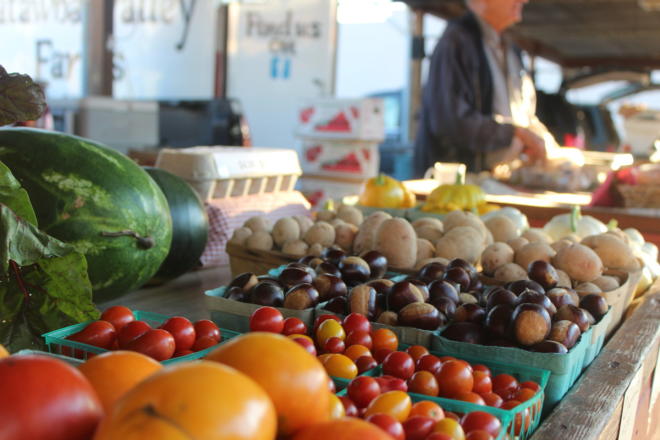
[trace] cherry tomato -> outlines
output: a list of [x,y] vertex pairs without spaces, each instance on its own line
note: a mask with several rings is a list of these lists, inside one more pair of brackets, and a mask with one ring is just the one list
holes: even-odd
[[322,322],[319,326],[317,330],[315,335],[316,342],[319,346],[323,347],[328,339],[334,337],[338,338],[343,341],[345,340],[346,336],[344,330],[339,322],[334,320],[329,319]]
[[[524,428],[525,430],[531,425],[531,415],[528,407],[523,411],[519,412],[515,415],[514,424],[515,435],[519,435]],[[503,409],[512,409],[523,403],[517,400],[508,400],[503,403],[501,407]],[[524,427],[523,424],[523,418],[524,420]]]
[[518,390],[519,386],[517,380],[513,376],[506,374],[500,374],[493,377],[492,380],[492,388],[493,392],[501,396],[505,401],[510,400],[514,398]]
[[318,355],[318,359],[324,366],[325,364],[325,362],[334,354],[330,353],[326,353],[324,354]]
[[458,394],[454,396],[454,399],[462,401],[469,402],[480,405],[484,405],[485,406],[486,404],[483,398],[478,394],[474,392],[469,391],[467,392],[463,392]]
[[402,379],[391,376],[384,375],[386,376],[375,377],[380,385],[382,393],[390,391],[397,391],[395,390],[406,392],[408,391],[408,387],[406,382]]
[[430,354],[423,356],[417,360],[416,365],[416,371],[428,371],[435,375],[439,371],[442,366],[442,362],[437,356]]
[[373,349],[372,351],[374,359],[380,364],[381,363],[382,363],[387,356],[388,355],[394,351],[387,348],[382,348],[380,349]]
[[151,330],[151,326],[143,321],[132,321],[124,326],[117,336],[118,345],[120,349],[125,349],[131,341],[147,332],[147,331]]
[[369,333],[371,332],[371,324],[368,319],[368,318],[361,314],[357,313],[351,313],[345,317],[342,323],[342,325],[347,334],[353,331],[363,331]]
[[479,394],[490,393],[492,390],[492,383],[491,378],[488,374],[483,371],[479,370],[473,370],[473,387],[472,391]]
[[345,409],[342,402],[335,394],[330,394],[330,419],[332,420],[341,418],[346,415]]
[[175,342],[173,336],[165,330],[161,329],[152,329],[128,343],[127,349],[139,352],[153,358],[158,361],[166,360],[171,358],[175,351]]
[[331,393],[335,394],[336,392],[336,386],[333,379],[328,376],[328,389]]
[[378,382],[375,378],[367,376],[359,376],[352,380],[347,387],[347,394],[356,405],[359,408],[364,408],[368,406],[371,401],[381,394],[381,388]]
[[395,418],[397,421],[402,422],[407,419],[411,409],[412,403],[410,396],[406,393],[402,391],[388,391],[375,398],[369,405],[364,415],[367,417],[371,415],[381,413],[388,414]]
[[[438,422],[437,421],[433,429],[433,432],[440,433],[447,435],[453,440],[465,440],[465,436],[464,431],[462,427],[459,422],[451,417],[446,417]],[[445,413],[447,415],[449,414]]]
[[439,388],[438,383],[434,375],[427,371],[419,371],[414,373],[412,377],[408,381],[408,388],[410,392],[434,397],[438,397]]
[[103,312],[100,319],[111,323],[114,327],[118,333],[126,324],[135,320],[133,313],[129,308],[122,306],[112,306]]
[[177,351],[186,350],[190,349],[194,344],[196,337],[195,329],[192,323],[185,317],[176,316],[170,318],[162,324],[159,328],[168,331],[174,338]]
[[302,334],[291,334],[286,336],[291,339],[295,339],[299,338],[306,339],[311,343],[313,344],[314,343],[313,339],[309,336]]
[[192,350],[188,349],[180,351],[175,351],[175,352],[172,357],[174,358],[188,355],[194,353]]
[[287,336],[293,334],[306,334],[307,328],[304,322],[298,318],[294,317],[290,317],[285,319],[284,318],[282,334]]
[[348,396],[338,396],[340,400],[344,407],[346,417],[358,417],[358,409],[356,406]]
[[475,430],[481,430],[485,431],[494,437],[497,437],[501,428],[501,423],[497,417],[484,411],[473,411],[463,416],[461,420],[461,424],[465,432],[468,433]]
[[404,350],[414,359],[412,360],[416,363],[423,356],[428,355],[429,353],[428,349],[420,345],[413,345]]
[[354,379],[358,373],[357,366],[347,357],[341,354],[332,354],[324,361],[324,366],[328,374],[333,377],[343,378],[349,380]]
[[466,440],[493,440],[493,438],[488,432],[481,430],[476,430],[469,432],[466,437]]
[[445,411],[445,418],[450,418],[460,423],[460,419],[461,419],[456,413],[449,411]]
[[427,436],[425,440],[454,440],[454,438],[447,434],[439,432],[433,432]]
[[360,356],[355,362],[358,369],[359,374],[363,374],[365,372],[377,367],[378,364],[374,358],[370,356],[366,355],[364,356]]
[[493,407],[500,408],[504,402],[504,401],[499,395],[492,392],[481,394],[481,396],[487,406],[489,406]]
[[411,356],[405,352],[396,351],[389,354],[384,360],[382,366],[383,375],[389,375],[406,380],[410,378],[415,371],[415,364]]
[[221,339],[221,334],[220,330],[216,324],[212,321],[203,319],[195,322],[194,326],[196,334],[196,338],[208,337],[212,337],[219,343]]
[[388,329],[382,328],[375,330],[372,334],[372,338],[373,344],[372,348],[374,352],[380,349],[389,349],[390,351],[394,351],[398,349],[398,338],[396,334],[392,331]]
[[520,383],[520,388],[527,388],[532,390],[536,392],[538,392],[541,388],[539,384],[533,381],[527,381]]
[[455,357],[451,356],[442,356],[438,358],[443,362],[443,363],[452,360],[458,360]]
[[351,345],[346,348],[344,354],[355,362],[359,357],[366,356],[371,356],[371,353],[367,347],[360,345]]
[[249,327],[251,332],[263,332],[282,333],[284,326],[284,319],[280,311],[273,307],[265,306],[257,309],[252,313],[249,319]]
[[473,370],[473,372],[480,371],[484,372],[485,373],[489,376],[491,376],[492,375],[490,370],[487,366],[480,364],[476,364],[472,366]]
[[410,417],[402,423],[403,426],[406,440],[424,440],[432,431],[435,425],[436,421],[431,418],[420,416]]
[[116,333],[114,326],[108,322],[103,320],[99,320],[90,323],[82,330],[66,338],[67,339],[105,349],[110,349],[115,341]]
[[388,434],[395,440],[405,440],[405,433],[402,424],[389,414],[380,413],[378,414],[374,414],[367,417],[365,420],[377,426],[383,430]]
[[463,392],[468,392],[472,390],[474,381],[471,370],[466,362],[458,360],[448,360],[442,364],[440,371],[436,375],[439,387],[439,396],[450,398]]
[[322,350],[327,353],[343,353],[345,350],[345,346],[344,341],[336,337],[332,337],[327,339]]
[[366,348],[371,349],[373,344],[371,336],[369,333],[362,330],[355,330],[348,332],[345,340],[346,346],[359,345],[365,346]]
[[316,335],[317,330],[321,323],[329,319],[331,319],[341,323],[341,320],[337,316],[328,314],[322,314],[316,318],[314,323],[313,334]]
[[436,403],[428,400],[423,400],[413,404],[409,417],[418,416],[428,417],[436,421],[442,420],[445,417],[443,409]]
[[194,352],[203,350],[216,345],[220,342],[213,337],[205,336],[203,337],[198,337],[190,350],[194,351]]
[[316,357],[317,353],[314,343],[312,342],[308,339],[300,337],[295,337],[297,338],[292,338],[292,340],[300,345],[304,348],[311,354]]
[[524,402],[533,398],[536,394],[537,393],[533,390],[528,388],[520,388],[516,394],[515,399],[516,400],[522,402]]

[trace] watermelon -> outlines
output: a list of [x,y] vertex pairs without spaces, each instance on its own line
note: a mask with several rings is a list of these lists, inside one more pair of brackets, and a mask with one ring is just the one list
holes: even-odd
[[205,207],[199,196],[191,186],[183,179],[169,172],[159,168],[145,167],[146,171],[159,186],[167,199],[172,219],[172,242],[169,253],[151,282],[160,283],[177,277],[199,265],[201,256],[205,249],[208,237],[208,220]]
[[153,276],[167,256],[172,237],[172,223],[167,202],[161,190],[145,171],[126,156],[112,149],[83,138],[59,133],[27,128],[0,129],[0,161],[6,164],[28,193],[33,204],[40,229],[48,234],[72,245],[87,257],[89,277],[94,291],[94,300],[98,302],[115,298],[142,285]]

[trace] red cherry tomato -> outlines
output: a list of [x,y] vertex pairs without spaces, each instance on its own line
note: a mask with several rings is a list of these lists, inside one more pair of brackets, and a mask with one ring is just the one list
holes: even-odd
[[285,319],[284,318],[282,334],[287,336],[293,334],[306,334],[307,328],[304,322],[298,318],[294,317],[290,317]]
[[282,333],[284,326],[284,319],[281,313],[273,307],[261,307],[252,313],[249,319],[249,327],[251,332],[265,332]]
[[161,329],[152,329],[132,341],[128,344],[127,349],[139,352],[153,358],[158,361],[166,360],[171,358],[175,351],[175,342],[173,336],[165,330]]
[[493,440],[493,438],[488,432],[481,430],[476,430],[470,432],[466,435],[465,440]]
[[300,345],[311,354],[314,356],[318,355],[315,347],[313,343],[309,339],[301,337],[297,337],[299,338],[293,338],[293,342],[294,341]]
[[379,364],[383,362],[384,360],[389,354],[393,352],[394,351],[387,348],[380,348],[372,351],[374,359],[379,363]]
[[380,413],[378,414],[374,414],[367,417],[365,420],[377,426],[383,430],[388,434],[395,440],[405,440],[405,433],[402,424],[389,414]]
[[416,371],[428,371],[435,375],[440,369],[442,365],[442,361],[436,356],[431,354],[427,354],[419,358],[416,363]]
[[482,394],[481,395],[486,405],[491,407],[500,408],[504,402],[504,401],[499,395],[492,392]]
[[114,326],[107,321],[99,320],[100,321],[95,321],[86,326],[83,330],[67,337],[67,339],[106,349],[110,349],[115,341],[116,333]]
[[470,391],[471,392],[463,392],[458,394],[454,396],[454,399],[462,401],[469,402],[480,405],[486,406],[485,400],[478,394]]
[[520,388],[516,394],[515,399],[516,400],[522,402],[524,402],[531,399],[536,395],[535,391],[528,388]]
[[120,349],[124,349],[128,347],[129,343],[138,337],[142,335],[151,329],[150,325],[143,321],[132,321],[124,326],[117,336],[118,346]]
[[375,378],[367,376],[359,376],[350,382],[347,388],[347,393],[348,395],[358,408],[366,408],[372,400],[381,394],[381,388],[378,382]]
[[490,393],[492,390],[492,383],[491,378],[488,374],[483,371],[479,370],[473,370],[473,378],[474,382],[472,391],[478,394]]
[[455,438],[447,434],[439,432],[433,432],[428,436],[427,436],[425,440],[455,440]]
[[345,317],[342,323],[343,328],[347,334],[353,331],[363,331],[369,333],[371,332],[371,324],[368,319],[368,318],[361,314],[357,313],[351,313]]
[[510,400],[514,398],[519,388],[519,385],[517,381],[513,376],[506,374],[499,374],[499,375],[492,377],[492,391],[497,394],[505,400]]
[[461,420],[461,424],[465,432],[469,433],[476,430],[482,430],[496,438],[499,434],[501,427],[501,423],[497,417],[484,411],[473,411],[463,416]]
[[372,339],[370,333],[362,330],[354,330],[349,332],[348,331],[345,341],[346,346],[359,345],[365,346],[370,350],[373,344]]
[[420,345],[413,345],[404,350],[409,354],[410,354],[413,359],[415,363],[422,357],[429,354],[429,353],[428,349]]
[[175,351],[175,352],[172,357],[174,358],[188,355],[194,353],[192,350],[188,349],[187,350]]
[[397,377],[404,380],[409,379],[415,371],[415,364],[412,358],[408,353],[396,351],[389,354],[384,360],[382,366],[383,374]]
[[458,360],[455,357],[451,356],[442,356],[438,358],[443,362],[443,363],[452,360]]
[[316,318],[314,322],[313,335],[316,335],[318,328],[322,322],[329,319],[333,319],[340,323],[341,325],[341,321],[340,318],[334,315],[326,314],[322,314]]
[[359,357],[355,362],[358,369],[358,374],[362,374],[365,372],[377,367],[378,364],[374,358],[368,355],[364,355]]
[[442,367],[436,376],[439,386],[439,396],[451,398],[463,392],[468,392],[472,390],[474,381],[471,369],[466,362],[458,360],[449,360],[442,363]]
[[126,324],[135,320],[133,313],[129,308],[122,306],[112,306],[104,311],[101,316],[101,320],[104,320],[111,323],[114,327],[118,333]]
[[428,417],[418,416],[413,416],[404,421],[402,425],[405,433],[406,440],[424,440],[432,432],[436,422],[434,419]]
[[407,392],[408,388],[407,384],[404,380],[395,377],[386,375],[376,378],[381,388],[381,394],[389,391],[400,391]]
[[410,392],[434,397],[438,397],[438,389],[439,389],[437,381],[434,375],[427,371],[419,371],[414,373],[412,377],[408,381],[408,388]]
[[348,417],[358,417],[358,408],[348,396],[338,396],[342,403],[344,407],[345,411],[345,415]]
[[337,337],[332,337],[327,339],[323,347],[325,353],[344,353],[345,349],[345,345],[343,340]]
[[212,321],[203,319],[195,322],[194,327],[196,334],[196,338],[210,337],[215,339],[217,342],[221,342],[221,332],[217,325]]
[[207,336],[202,337],[198,337],[195,341],[191,349],[194,352],[203,350],[216,345],[220,342],[213,337]]
[[177,351],[188,350],[192,347],[195,342],[196,336],[195,330],[193,324],[185,317],[176,316],[170,318],[162,324],[159,328],[168,331],[174,338]]
[[520,384],[520,388],[527,388],[532,390],[536,392],[538,392],[541,388],[539,384],[535,382],[531,381],[526,381],[521,383]]
[[485,373],[489,376],[491,376],[492,375],[490,370],[487,366],[480,364],[476,364],[472,366],[474,372],[479,371],[481,371]]
[[[518,412],[515,416],[514,422],[514,426],[515,434],[519,436],[523,429],[528,429],[531,424],[531,415],[528,407],[524,411]],[[503,409],[512,409],[523,403],[517,400],[508,400],[503,403],[501,407]]]

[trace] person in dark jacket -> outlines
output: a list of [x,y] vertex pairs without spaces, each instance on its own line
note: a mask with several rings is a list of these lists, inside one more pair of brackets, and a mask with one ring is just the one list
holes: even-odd
[[449,22],[431,57],[428,79],[423,92],[421,113],[415,148],[416,175],[420,176],[436,162],[463,162],[472,171],[480,171],[519,157],[523,152],[532,160],[544,160],[546,153],[545,147],[548,133],[535,116],[535,89],[524,69],[520,55],[504,31],[522,19],[522,7],[529,0],[467,0],[469,11],[465,16]]

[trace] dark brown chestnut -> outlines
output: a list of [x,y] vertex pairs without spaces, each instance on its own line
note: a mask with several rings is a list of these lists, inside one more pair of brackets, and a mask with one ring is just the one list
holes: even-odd
[[482,281],[477,277],[475,278],[471,278],[471,282],[468,290],[471,291],[480,291],[484,288]]
[[541,260],[531,262],[528,268],[528,275],[530,279],[540,284],[546,291],[555,287],[559,281],[559,277],[555,268],[548,262]]
[[412,327],[425,330],[435,330],[446,323],[446,319],[436,308],[429,304],[425,303],[412,303],[401,309],[398,314],[398,325]]
[[332,248],[327,248],[323,251],[322,256],[325,260],[337,266],[348,256],[344,250],[330,247]]
[[428,303],[432,305],[436,308],[448,318],[452,319],[455,313],[457,305],[454,301],[446,297],[438,297],[434,300],[429,300]]
[[345,296],[341,296],[339,297],[335,297],[329,300],[323,307],[324,309],[339,315],[348,315],[348,298]]
[[292,287],[285,295],[283,306],[285,308],[300,310],[307,309],[313,307],[318,303],[319,297],[319,292],[311,285],[313,284],[304,283]]
[[567,320],[561,320],[553,323],[550,334],[547,339],[558,342],[565,346],[569,350],[576,344],[581,334],[580,330],[576,324]]
[[565,305],[570,304],[575,305],[573,296],[569,292],[567,289],[559,287],[550,290],[547,294],[547,296],[557,309]]
[[283,305],[284,297],[284,290],[278,285],[268,281],[261,281],[251,289],[248,296],[248,302],[259,305],[265,306],[280,307]]
[[310,284],[312,283],[313,279],[312,275],[305,270],[300,268],[294,267],[286,267],[281,273],[279,277],[279,281],[282,285],[287,290],[296,285],[305,283]]
[[346,296],[348,293],[348,288],[342,279],[336,276],[328,274],[320,274],[313,281],[313,285],[319,293],[319,302],[327,301],[338,296]]
[[225,298],[236,301],[243,302],[247,301],[248,297],[248,293],[241,288],[237,286],[233,286],[228,288],[225,293]]
[[428,287],[425,283],[420,280],[412,278],[410,278],[406,281],[410,281],[413,284],[419,289],[422,294],[424,298],[424,301],[428,301],[429,297],[430,296]]
[[551,300],[544,294],[531,290],[526,290],[520,294],[517,298],[516,305],[527,303],[537,304],[543,306],[548,312],[551,317],[554,316],[557,310]]
[[397,312],[407,305],[413,303],[419,302],[424,303],[424,297],[419,288],[409,281],[402,281],[394,284],[390,289],[386,296],[387,309],[392,311]]
[[341,272],[341,276],[345,283],[350,286],[355,286],[366,282],[370,277],[370,268],[366,261],[359,257],[350,256],[345,258],[340,262],[339,267]]
[[359,313],[365,315],[369,320],[373,320],[375,318],[376,308],[376,291],[372,288],[364,284],[352,288],[349,293],[349,311],[352,313]]
[[512,307],[516,305],[517,297],[514,293],[508,290],[503,288],[491,290],[487,296],[486,305],[486,309],[489,310],[498,305],[502,304],[506,304]]
[[387,311],[386,298],[386,294],[377,292],[376,295],[376,316],[378,316],[385,311]]
[[261,275],[256,278],[258,278],[258,282],[267,281],[268,281],[281,286],[279,280],[270,276],[271,275]]
[[446,269],[445,265],[439,262],[431,262],[422,267],[419,271],[417,277],[419,279],[427,284],[429,284],[434,281],[442,278]]
[[248,291],[259,282],[258,277],[252,273],[249,272],[240,274],[236,277],[229,283],[228,288],[237,287],[244,291]]
[[437,280],[432,282],[429,286],[429,303],[440,297],[445,297],[457,303],[459,302],[459,293],[455,285],[443,280]]
[[499,304],[490,309],[485,319],[485,329],[491,334],[496,337],[505,338],[510,335],[510,331],[511,321],[514,309],[512,305],[508,304]]
[[310,266],[310,262],[314,259],[319,257],[317,257],[312,255],[306,255],[308,256],[301,257],[297,262],[305,265]]
[[564,354],[568,353],[568,349],[562,344],[558,342],[549,340],[544,340],[530,347],[530,351],[536,352],[549,353],[560,354]]
[[507,284],[505,287],[509,290],[513,292],[514,294],[519,295],[526,290],[532,290],[540,293],[545,294],[545,290],[540,284],[535,281],[531,280],[518,280]]
[[381,253],[375,250],[371,250],[363,254],[361,257],[368,265],[370,269],[370,278],[382,278],[386,274],[388,267],[388,261],[386,257]]
[[308,264],[308,265],[316,271],[316,270],[320,264],[322,264],[326,262],[325,260],[319,257],[313,257]]
[[454,258],[456,259],[451,260],[447,266],[447,269],[449,269],[457,267],[461,268],[466,271],[471,278],[478,277],[478,273],[475,266],[463,259],[459,258]]
[[470,322],[454,322],[445,328],[445,329],[441,334],[442,337],[456,341],[482,345],[485,340],[482,328],[480,325]]
[[591,314],[597,322],[607,313],[608,309],[608,304],[606,300],[603,296],[596,294],[589,294],[582,297],[578,306]]
[[382,294],[386,294],[389,290],[394,284],[393,280],[385,279],[380,279],[372,280],[366,283],[366,284],[375,289],[378,293]]
[[472,322],[477,324],[481,324],[484,320],[486,315],[485,310],[477,304],[461,304],[456,310],[453,318],[455,322]]
[[317,275],[327,274],[335,276],[341,278],[342,274],[338,267],[331,263],[326,261],[318,264],[315,270]]
[[555,316],[555,320],[567,320],[576,323],[582,333],[586,332],[590,326],[588,312],[578,307],[568,304],[570,305],[565,305],[559,308]]
[[469,288],[472,281],[469,274],[463,268],[459,267],[453,267],[447,269],[442,278],[443,280],[451,282],[457,284],[460,288],[460,292],[467,292]]
[[531,346],[545,340],[549,334],[551,329],[551,319],[549,314],[545,308],[541,305],[532,303],[524,303],[517,306],[514,310],[512,317],[512,322],[513,334],[517,342],[524,346]]

